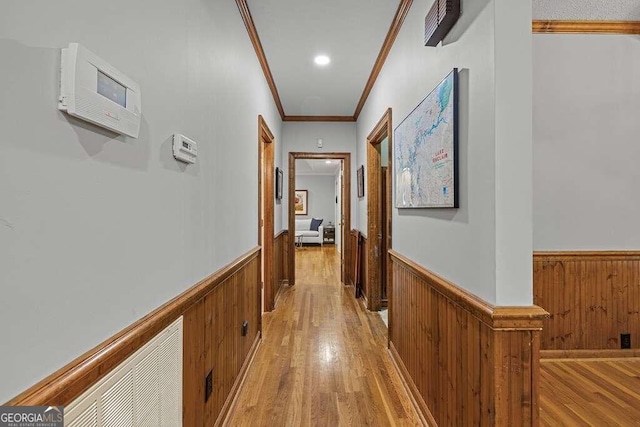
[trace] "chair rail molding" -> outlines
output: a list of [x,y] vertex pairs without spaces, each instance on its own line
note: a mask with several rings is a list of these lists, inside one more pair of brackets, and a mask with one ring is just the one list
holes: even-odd
[[635,35],[640,34],[640,21],[600,21],[578,20],[534,20],[532,23],[532,33],[543,34],[629,34]]

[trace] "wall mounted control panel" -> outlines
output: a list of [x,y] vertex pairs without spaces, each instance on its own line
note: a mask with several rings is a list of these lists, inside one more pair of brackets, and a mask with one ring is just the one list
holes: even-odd
[[69,114],[115,132],[137,138],[139,134],[141,118],[141,94],[139,85],[127,76],[110,64],[78,43],[70,43],[68,47],[61,50],[61,70],[60,95],[57,108]]
[[173,139],[173,154],[176,159],[188,163],[195,163],[197,156],[197,143],[181,134],[174,134]]

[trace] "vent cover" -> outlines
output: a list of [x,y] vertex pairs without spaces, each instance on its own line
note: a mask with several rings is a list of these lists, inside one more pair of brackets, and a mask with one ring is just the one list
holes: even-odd
[[429,46],[433,47],[438,45],[453,27],[459,18],[461,13],[460,0],[436,0],[425,18],[425,46]]
[[68,427],[97,427],[97,403],[95,402],[92,404],[76,417],[74,421],[69,424]]
[[124,427],[128,426],[173,427],[182,425],[181,409],[182,403],[182,316],[171,325],[88,390],[65,409],[65,425],[72,427]]

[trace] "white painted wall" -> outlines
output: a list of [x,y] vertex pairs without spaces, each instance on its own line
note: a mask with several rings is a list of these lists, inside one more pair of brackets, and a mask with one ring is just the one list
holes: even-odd
[[326,225],[330,222],[335,223],[335,184],[333,175],[302,175],[296,175],[296,189],[307,190],[308,200],[308,215],[304,216],[300,215],[295,216],[298,219],[315,218],[324,220],[322,225]]
[[341,223],[342,221],[342,203],[340,202],[342,199],[342,177],[343,165],[340,166],[334,177],[334,191],[338,201],[335,205],[335,219],[334,223],[335,227],[335,245],[338,252],[341,253],[342,251],[342,239],[343,227]]
[[[436,85],[455,67],[460,68],[460,126],[459,131],[460,209],[431,209],[393,210],[393,249],[491,303],[502,305],[528,305],[532,303],[531,260],[531,61],[530,30],[531,10],[530,3],[505,0],[464,1],[464,14],[442,45],[435,48],[423,47],[424,17],[433,0],[414,2],[395,43],[357,123],[358,165],[366,160],[366,138],[387,108],[392,107],[394,129]],[[358,200],[358,228],[366,233],[367,197]]]
[[[326,122],[283,122],[282,127],[282,164],[286,165],[284,169],[284,182],[288,184],[288,161],[290,152],[333,153],[331,152],[351,153],[351,192],[352,196],[351,211],[351,227],[356,228],[355,200],[356,190],[356,181],[355,177],[356,171],[356,123]],[[283,215],[283,228],[287,228],[286,216],[288,211],[288,192],[285,187],[282,203]],[[323,139],[323,148],[317,148],[317,139]]]
[[612,35],[535,35],[533,39],[534,77],[533,115],[534,161],[534,250],[636,250],[640,248],[640,236],[637,232],[640,213],[640,177],[638,136],[640,131],[640,42],[636,36]]
[[532,215],[532,59],[531,12],[530,1],[495,0],[494,70],[495,100],[495,178],[496,272],[496,304],[505,306],[528,305],[533,304]]
[[[0,18],[0,130],[0,325],[0,403],[8,399],[257,245],[257,115],[264,115],[279,144],[281,140],[281,122],[242,21],[234,2],[148,0],[134,1],[116,0],[99,4],[75,0],[4,1]],[[139,82],[142,92],[143,120],[139,139],[122,138],[56,111],[60,49],[74,41],[82,43]],[[178,131],[199,142],[199,157],[196,165],[184,166],[172,158],[170,137]]]
[[640,20],[640,2],[637,0],[614,0],[610,1],[602,0],[532,0],[533,12],[533,19],[546,20]]
[[[275,146],[274,157],[274,169],[272,172],[274,175],[274,194],[276,184],[275,167],[279,167],[283,172],[283,197],[285,197],[288,190],[288,182],[285,178],[286,171],[288,168],[288,160],[283,161],[283,143],[281,131],[282,122],[278,114],[271,119],[269,119],[269,125],[274,135],[277,131],[274,142]],[[275,194],[271,197],[274,197],[274,234],[277,235],[283,230],[287,228],[286,212],[283,207],[282,200],[275,199]],[[275,131],[272,127],[276,127]]]

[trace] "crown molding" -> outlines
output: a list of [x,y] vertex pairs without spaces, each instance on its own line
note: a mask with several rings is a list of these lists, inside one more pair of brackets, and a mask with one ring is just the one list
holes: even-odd
[[414,0],[401,0],[384,42],[379,53],[370,75],[354,113],[354,117],[356,122],[375,83],[380,72],[393,45],[402,26],[412,4]]
[[282,120],[288,122],[354,122],[356,121],[371,91],[407,15],[413,0],[400,0],[396,13],[387,34],[359,101],[353,116],[288,116],[285,112],[271,71],[246,0],[236,0],[237,5],[252,43]]
[[280,115],[281,119],[285,119],[285,112],[272,74],[265,54],[246,0],[236,0],[237,5],[251,41],[273,97],[275,103]]
[[[353,116],[290,116],[286,115],[272,74],[258,34],[246,0],[236,0],[237,5],[267,82],[282,120],[290,122],[356,122],[361,112],[394,43],[414,0],[400,0],[398,7],[385,39],[356,108]],[[568,20],[533,20],[532,25],[532,32],[538,34],[627,34],[640,35],[640,21],[590,21]]]
[[336,175],[338,171],[333,172],[296,172],[296,176],[336,176]]
[[533,33],[541,34],[554,33],[577,34],[632,34],[636,35],[640,34],[640,21],[591,21],[569,20],[534,20],[532,24],[532,29]]
[[282,121],[289,122],[354,122],[357,120],[352,116],[289,116],[285,115]]

